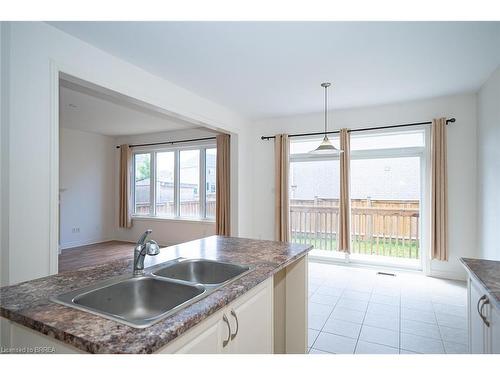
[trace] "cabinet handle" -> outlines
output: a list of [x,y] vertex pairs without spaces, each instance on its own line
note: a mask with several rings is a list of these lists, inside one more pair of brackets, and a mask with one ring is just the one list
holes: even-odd
[[486,297],[486,295],[482,295],[484,296],[481,296],[477,303],[477,310],[478,314],[482,317],[480,310],[480,304]]
[[222,346],[225,347],[226,347],[230,340],[232,335],[231,334],[231,328],[227,317],[225,313],[223,315],[223,320],[226,324],[228,328],[228,332],[229,331],[227,339],[223,340]]
[[231,334],[231,340],[232,340],[237,336],[239,329],[239,324],[237,316],[234,310],[232,309],[230,313],[235,318],[236,324],[236,330],[234,334]]
[[490,322],[488,322],[488,320],[485,315],[484,317],[483,311],[484,305],[486,305],[490,303],[490,301],[486,295],[482,296],[484,297],[480,297],[484,300],[479,311],[479,316],[483,319],[483,323],[487,325],[485,326],[488,327],[490,326]]

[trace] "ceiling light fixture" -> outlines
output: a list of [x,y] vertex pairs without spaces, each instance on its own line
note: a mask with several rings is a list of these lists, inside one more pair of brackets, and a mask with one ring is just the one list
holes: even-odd
[[315,150],[310,151],[310,153],[315,154],[321,154],[338,155],[343,152],[343,151],[336,148],[331,142],[328,137],[327,132],[328,109],[327,106],[327,97],[328,99],[327,92],[328,88],[332,84],[328,82],[325,82],[320,85],[325,89],[325,99],[324,122],[324,128],[325,128],[323,141],[321,143]]

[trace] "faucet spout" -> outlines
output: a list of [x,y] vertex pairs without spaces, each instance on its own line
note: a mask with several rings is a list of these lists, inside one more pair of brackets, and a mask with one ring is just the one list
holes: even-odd
[[143,233],[139,239],[134,249],[134,259],[133,272],[134,276],[140,276],[144,274],[144,261],[147,254],[153,256],[159,254],[160,250],[159,246],[156,241],[152,240],[145,242],[147,237],[153,230],[149,229]]
[[143,245],[148,235],[152,233],[152,231],[151,229],[147,229],[141,236],[137,242],[137,245]]

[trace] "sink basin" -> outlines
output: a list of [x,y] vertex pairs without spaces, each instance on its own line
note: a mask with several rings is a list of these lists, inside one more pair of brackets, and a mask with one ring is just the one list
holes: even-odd
[[204,286],[184,283],[147,276],[141,277],[130,277],[120,281],[112,280],[96,285],[61,295],[54,299],[57,302],[115,320],[137,328],[147,327],[173,313],[185,305],[201,298],[205,291]]
[[192,283],[198,283],[206,285],[217,285],[225,283],[237,277],[242,275],[249,270],[249,267],[240,265],[215,261],[200,259],[184,259],[152,272],[154,275],[171,279],[180,280]]
[[54,297],[52,301],[74,308],[78,309],[137,328],[146,328],[185,307],[212,293],[226,283],[240,277],[251,269],[247,266],[201,259],[190,259],[178,258],[163,264],[158,265],[147,270],[145,276],[123,276],[103,281],[81,289],[76,290]]

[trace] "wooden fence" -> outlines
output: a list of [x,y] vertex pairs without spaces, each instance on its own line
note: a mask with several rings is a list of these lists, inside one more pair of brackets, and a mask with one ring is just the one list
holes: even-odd
[[[183,217],[199,217],[201,213],[201,203],[198,201],[184,201],[180,203],[181,215]],[[156,205],[156,211],[158,216],[174,216],[175,211],[175,207],[173,202],[164,202]],[[136,205],[136,215],[150,215],[150,203],[142,203]],[[206,216],[209,218],[215,218],[215,210],[216,204],[215,200],[207,200],[206,211]]]
[[[379,255],[408,258],[419,258],[419,201],[371,200],[351,200],[351,229],[352,253]],[[316,248],[324,250],[337,250],[338,214],[338,200],[318,199],[314,200],[297,200],[293,199],[290,203],[290,215],[292,238],[292,242],[312,244]]]

